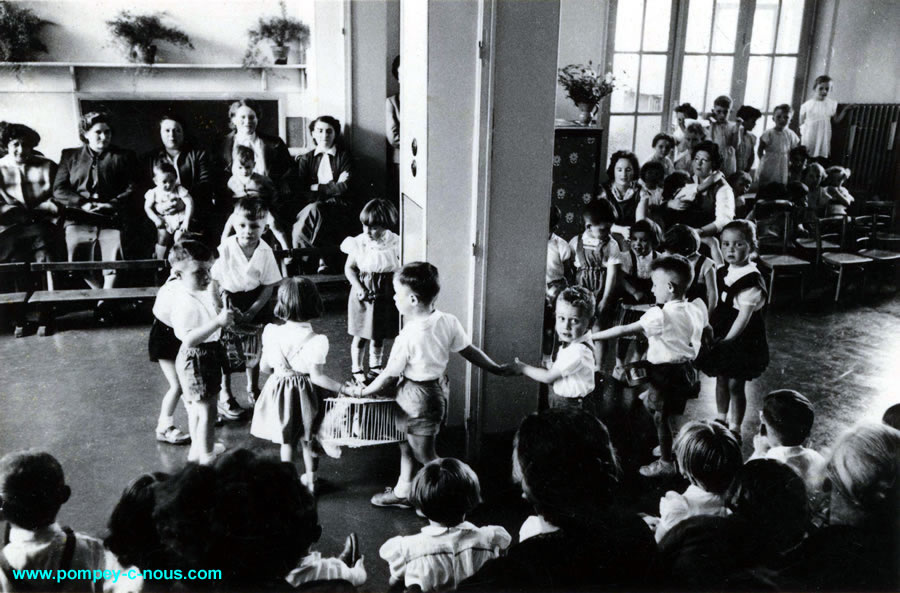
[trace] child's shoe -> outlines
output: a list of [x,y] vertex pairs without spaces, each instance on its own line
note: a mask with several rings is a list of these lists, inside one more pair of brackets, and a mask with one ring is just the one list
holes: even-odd
[[641,468],[640,467],[639,472],[642,476],[649,477],[663,477],[672,476],[677,474],[674,463],[659,459]]
[[395,495],[392,487],[387,487],[383,492],[375,495],[370,499],[371,505],[378,507],[393,507],[407,509],[412,508],[412,506],[406,498],[401,498]]
[[234,421],[241,420],[246,412],[233,397],[229,397],[226,401],[219,400],[217,404],[217,414],[227,421]]
[[156,440],[160,442],[176,445],[188,445],[191,441],[191,437],[180,430],[176,426],[172,425],[162,430],[156,430]]

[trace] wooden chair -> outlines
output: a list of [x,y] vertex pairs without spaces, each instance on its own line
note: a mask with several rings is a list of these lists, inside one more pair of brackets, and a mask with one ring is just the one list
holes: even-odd
[[[816,250],[816,269],[836,276],[836,283],[834,297],[835,303],[839,302],[841,289],[846,277],[855,273],[859,275],[860,279],[859,283],[860,293],[865,294],[866,268],[873,260],[867,257],[851,252],[842,249],[847,243],[848,223],[848,217],[845,215],[820,218],[815,222]],[[841,251],[828,251],[822,246],[827,243],[833,243],[842,247]]]
[[777,277],[794,277],[799,279],[800,293],[800,300],[804,300],[806,276],[812,265],[810,261],[802,259],[790,254],[791,240],[794,234],[794,206],[789,200],[771,200],[757,203],[754,208],[754,218],[758,221],[765,218],[774,218],[776,223],[767,226],[758,222],[758,227],[764,229],[759,237],[760,245],[760,267],[768,271],[768,304],[773,303],[775,290],[775,281]]
[[874,231],[872,236],[874,240],[870,247],[878,247],[892,251],[900,250],[900,235],[896,231],[896,206],[894,202],[890,201],[868,201],[863,204],[863,212],[867,215],[872,217]]
[[853,221],[854,240],[857,254],[869,258],[873,261],[869,268],[876,280],[880,280],[884,277],[888,278],[896,288],[898,284],[898,269],[900,269],[900,252],[880,248],[878,238],[878,215],[857,216]]

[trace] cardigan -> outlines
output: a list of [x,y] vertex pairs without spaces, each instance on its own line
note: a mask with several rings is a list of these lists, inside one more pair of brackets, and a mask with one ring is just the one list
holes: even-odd
[[[137,206],[136,181],[139,169],[134,151],[111,146],[97,157],[86,144],[80,147],[64,149],[53,185],[53,196],[68,208],[65,225],[80,224],[93,224],[105,227],[115,226],[117,219]],[[114,213],[103,217],[88,213],[80,214],[82,206],[90,202],[108,204],[114,207]],[[97,176],[92,191],[87,187],[92,163],[97,158]],[[92,194],[97,194],[96,199],[92,198]],[[103,218],[109,219],[105,224]]]
[[[5,220],[7,211],[25,208],[32,217],[50,219],[51,217],[35,211],[35,207],[44,202],[52,200],[52,185],[57,166],[53,161],[37,156],[32,155],[24,165],[24,185],[19,165],[13,161],[12,157],[8,155],[0,159],[0,234],[9,229],[20,224],[14,220]],[[25,187],[30,187],[26,192]]]

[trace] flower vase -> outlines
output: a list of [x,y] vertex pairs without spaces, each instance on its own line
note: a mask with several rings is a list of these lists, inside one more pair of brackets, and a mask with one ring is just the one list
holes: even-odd
[[154,64],[157,51],[157,46],[152,44],[148,45],[135,43],[131,48],[128,56],[130,61],[136,63],[141,63],[149,65]]
[[289,49],[289,47],[285,45],[278,45],[274,43],[271,46],[273,58],[276,65],[282,65],[287,64],[287,60]]
[[577,103],[576,106],[579,110],[579,114],[576,120],[579,125],[587,126],[591,124],[593,120],[593,113],[596,106],[588,103]]

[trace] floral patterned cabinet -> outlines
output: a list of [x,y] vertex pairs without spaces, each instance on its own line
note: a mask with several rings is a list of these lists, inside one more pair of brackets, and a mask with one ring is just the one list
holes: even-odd
[[555,129],[553,167],[552,204],[558,207],[561,213],[561,220],[556,233],[568,241],[583,229],[582,208],[599,193],[599,182],[606,176],[601,161],[602,129],[594,126],[558,125]]

